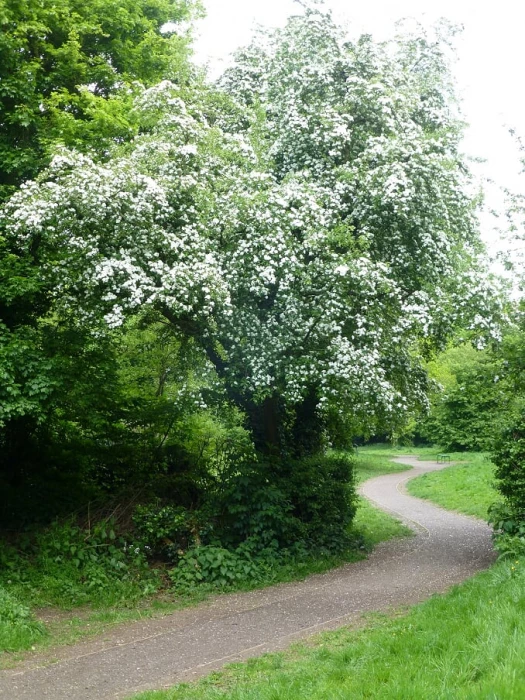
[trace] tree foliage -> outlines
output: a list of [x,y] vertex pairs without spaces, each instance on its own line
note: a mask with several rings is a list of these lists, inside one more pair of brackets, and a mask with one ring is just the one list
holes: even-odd
[[[439,346],[458,323],[485,326],[491,296],[477,261],[480,246],[466,168],[458,148],[460,126],[451,103],[449,74],[442,45],[423,37],[402,37],[390,44],[374,44],[368,36],[350,44],[325,14],[309,10],[240,54],[217,91],[163,83],[138,95],[133,112],[144,133],[102,163],[71,151],[60,154],[37,182],[26,184],[4,209],[3,232],[20,257],[38,256],[40,273],[58,317],[71,317],[99,332],[120,326],[128,315],[149,306],[157,311],[211,363],[230,400],[248,415],[257,447],[295,454],[317,450],[330,412],[350,411],[361,426],[393,425],[426,401],[426,379],[416,341],[420,337]],[[315,438],[308,446],[299,444],[302,423]]]
[[[61,144],[73,146],[103,161],[114,144],[131,139],[137,129],[131,109],[134,93],[166,77],[182,85],[195,73],[189,62],[188,35],[182,24],[194,13],[195,3],[175,0],[84,2],[73,0],[19,2],[6,0],[0,3],[0,201],[6,198],[24,179],[35,176]],[[0,444],[2,451],[2,490],[10,511],[29,483],[34,494],[25,495],[53,503],[52,492],[62,480],[70,510],[79,494],[78,487],[98,462],[97,472],[101,474],[113,461],[113,473],[140,462],[144,445],[153,442],[143,410],[131,417],[133,400],[123,388],[116,355],[119,348],[116,334],[98,335],[80,324],[73,314],[59,316],[54,308],[53,291],[42,270],[43,260],[36,245],[29,252],[0,235]],[[171,21],[169,33],[160,32],[166,21]],[[102,478],[106,483],[115,479],[107,474]],[[141,440],[136,439],[141,425]]]
[[437,390],[433,393],[430,414],[420,421],[417,427],[418,435],[449,450],[468,450],[481,451],[490,450],[517,410],[521,399],[513,378],[512,364],[509,359],[514,340],[514,333],[508,328],[502,343],[480,350],[476,349],[469,344],[463,344],[448,349],[428,365],[430,377],[437,383]]
[[511,390],[516,398],[516,412],[496,441],[492,457],[496,467],[497,486],[504,499],[503,506],[495,505],[492,517],[496,529],[500,531],[499,548],[501,552],[523,552],[525,544],[525,340],[525,317],[523,313],[523,299],[518,306],[516,324],[506,343],[505,349],[506,367],[511,386]]
[[111,141],[129,138],[136,129],[127,115],[131,97],[129,90],[135,80],[149,86],[166,77],[183,82],[188,79],[187,38],[183,33],[162,34],[161,29],[169,21],[175,26],[191,16],[192,2],[180,0],[1,0],[0,5],[0,197],[5,197],[24,180],[35,176],[47,162],[57,142],[86,150],[94,147],[101,156]]
[[525,440],[524,421],[525,417],[522,413],[513,424],[503,432],[494,452],[493,460],[496,465],[496,477],[499,491],[502,493],[509,508],[509,512],[514,521],[515,530],[525,522]]

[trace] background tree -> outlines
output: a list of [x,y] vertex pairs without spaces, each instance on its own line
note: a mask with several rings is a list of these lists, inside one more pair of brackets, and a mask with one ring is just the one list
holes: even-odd
[[502,343],[479,351],[468,343],[449,348],[428,365],[430,377],[438,383],[438,390],[433,394],[429,416],[418,423],[416,430],[418,435],[430,442],[451,450],[490,450],[515,413],[522,399],[513,379],[509,359],[514,340],[513,332],[508,328]]
[[[175,31],[193,14],[194,4],[189,0],[45,0],[1,0],[0,9],[0,199],[6,198],[25,179],[34,178],[41,168],[47,164],[56,144],[61,143],[85,150],[94,149],[102,156],[111,141],[131,138],[136,127],[128,116],[133,82],[138,81],[146,86],[166,78],[183,83],[189,78],[188,39],[184,31]],[[164,35],[160,29],[170,21],[172,32]]]
[[[103,161],[113,144],[131,139],[139,127],[131,110],[134,93],[166,77],[182,85],[195,73],[189,62],[189,39],[183,23],[194,14],[195,4],[181,0],[78,2],[72,0],[29,2],[4,0],[0,2],[0,201],[5,200],[25,179],[36,175],[60,144],[69,144]],[[81,329],[74,315],[58,317],[53,309],[53,293],[46,278],[38,246],[23,252],[17,243],[0,236],[0,442],[2,453],[3,494],[11,505],[29,484],[41,501],[57,479],[69,482],[63,493],[69,492],[69,508],[79,492],[70,482],[83,483],[88,462],[94,462],[94,444],[122,446],[124,432],[129,442],[133,432],[123,430],[129,402],[118,381],[117,337],[96,336],[86,328]],[[167,20],[171,22],[171,33],[160,32]],[[98,458],[106,463],[101,454],[112,450],[98,449]],[[35,513],[33,505],[25,510]]]

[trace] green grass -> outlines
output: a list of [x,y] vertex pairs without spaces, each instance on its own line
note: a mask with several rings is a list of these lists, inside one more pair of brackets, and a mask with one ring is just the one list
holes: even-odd
[[363,546],[366,551],[370,551],[378,544],[396,537],[412,536],[414,534],[412,530],[396,519],[384,512],[374,507],[365,498],[360,498],[358,510],[353,524],[356,532],[363,538]]
[[35,619],[28,607],[22,604],[8,591],[4,588],[0,586],[0,648],[8,649],[13,649],[26,648],[31,646],[40,639],[45,636],[46,632],[45,627]]
[[415,497],[428,499],[445,508],[487,520],[489,507],[499,498],[494,486],[494,466],[486,456],[480,453],[464,453],[460,456],[469,460],[464,463],[451,466],[441,471],[425,474],[407,483],[407,491]]
[[[410,455],[423,460],[435,460],[438,453],[442,452],[441,448],[434,446],[395,446],[383,443],[384,444],[372,444],[357,448],[360,457],[382,457],[386,458],[393,457],[398,457],[401,455]],[[466,453],[454,453],[456,456],[462,454],[464,459]]]
[[[52,559],[44,559],[32,567],[28,561],[23,562],[24,574],[21,578],[15,565],[11,574],[0,576],[0,583],[18,603],[37,612],[39,607],[47,608],[45,628],[32,617],[16,624],[4,622],[0,613],[0,669],[23,657],[12,653],[35,648],[40,650],[46,647],[74,643],[87,636],[95,636],[118,624],[144,618],[161,616],[186,606],[200,603],[212,594],[218,594],[216,589],[198,588],[190,595],[181,597],[168,590],[162,592],[161,596],[140,596],[140,578],[128,585],[123,581],[116,585],[109,581],[95,579],[100,589],[98,594],[81,584],[76,568],[67,562],[57,563]],[[270,572],[266,581],[257,584],[243,583],[236,590],[247,590],[302,579],[309,575],[323,572],[349,562],[360,560],[379,542],[410,534],[410,530],[394,518],[374,508],[362,498],[352,528],[355,541],[360,545],[339,555],[326,554],[288,561],[285,565],[277,566]],[[405,467],[391,463],[384,454],[374,455],[360,454],[356,470],[357,482],[385,473],[403,471]],[[150,585],[146,572],[145,584]],[[59,614],[52,614],[55,607]]]
[[401,464],[396,464],[391,461],[391,457],[398,455],[392,450],[374,450],[366,448],[360,448],[357,458],[356,467],[356,479],[358,484],[368,479],[385,474],[405,471],[410,468]]
[[502,562],[442,596],[437,596],[411,610],[408,614],[397,618],[377,617],[367,629],[356,631],[347,628],[321,635],[306,644],[296,645],[284,653],[270,654],[243,664],[236,664],[197,683],[179,685],[168,691],[148,692],[135,697],[141,700],[290,700],[302,698],[313,700],[383,699],[388,700],[457,700],[462,699],[519,700],[525,696],[525,568],[523,564]]

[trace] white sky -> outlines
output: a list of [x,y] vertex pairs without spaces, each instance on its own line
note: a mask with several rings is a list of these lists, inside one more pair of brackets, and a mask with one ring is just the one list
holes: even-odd
[[[487,160],[479,169],[481,174],[492,179],[498,184],[515,190],[525,187],[525,177],[520,178],[517,149],[507,127],[514,127],[525,139],[525,91],[523,87],[525,68],[525,4],[517,0],[477,0],[441,0],[434,2],[427,0],[369,0],[357,2],[346,0],[325,0],[325,6],[333,10],[335,17],[349,26],[351,35],[369,33],[379,40],[392,35],[395,21],[411,16],[427,25],[442,17],[464,26],[464,33],[457,38],[458,58],[456,73],[459,93],[463,100],[463,111],[469,126],[463,148],[469,154]],[[282,25],[287,17],[301,9],[291,0],[264,0],[260,3],[247,0],[204,0],[208,16],[199,23],[195,58],[200,62],[208,62],[212,74],[217,75],[227,65],[229,56],[236,48],[249,42],[253,29],[257,24],[270,27]],[[489,242],[493,237],[490,221],[484,217],[485,238]],[[487,200],[496,207],[501,198],[493,192]]]

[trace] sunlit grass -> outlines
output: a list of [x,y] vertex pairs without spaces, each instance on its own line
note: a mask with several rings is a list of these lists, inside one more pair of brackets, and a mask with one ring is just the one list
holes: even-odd
[[410,494],[422,498],[428,499],[445,508],[483,519],[488,519],[488,509],[499,497],[494,485],[494,466],[486,456],[480,453],[463,453],[463,459],[466,455],[468,459],[465,463],[447,467],[441,471],[425,474],[407,483],[407,489]]

